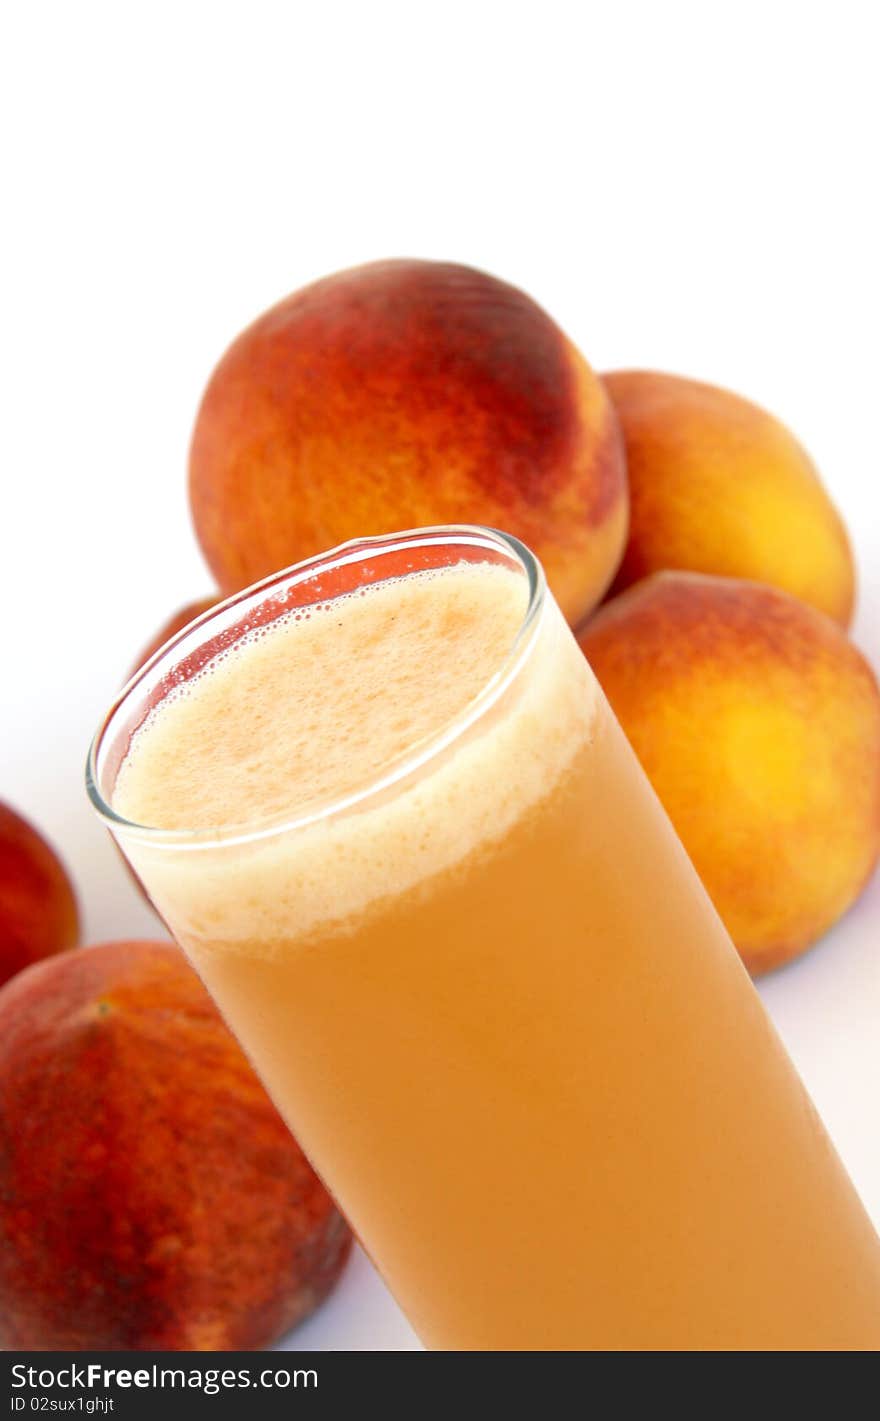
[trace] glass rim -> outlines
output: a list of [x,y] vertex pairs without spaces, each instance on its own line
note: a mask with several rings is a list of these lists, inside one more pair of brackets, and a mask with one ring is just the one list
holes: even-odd
[[[217,602],[162,644],[124,684],[97,729],[88,752],[85,777],[88,796],[95,811],[113,833],[158,847],[181,849],[217,849],[274,837],[341,815],[423,770],[483,718],[514,683],[532,652],[547,590],[545,575],[537,557],[513,534],[478,524],[448,524],[349,540],[327,551],[286,567]],[[131,821],[115,811],[100,788],[100,754],[117,718],[145,682],[153,682],[159,667],[167,663],[179,664],[186,652],[202,643],[205,631],[232,610],[252,601],[256,607],[275,590],[305,582],[323,569],[328,572],[349,564],[419,546],[490,546],[512,558],[526,574],[528,593],[526,609],[504,659],[463,709],[440,729],[404,752],[359,788],[343,794],[333,794],[297,814],[294,809],[250,823],[194,828],[170,828]]]

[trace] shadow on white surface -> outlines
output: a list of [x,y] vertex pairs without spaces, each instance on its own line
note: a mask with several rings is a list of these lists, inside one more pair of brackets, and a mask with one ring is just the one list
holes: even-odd
[[876,1110],[880,1070],[880,874],[875,873],[866,891],[845,917],[801,958],[758,982],[758,990],[875,1224],[880,1223],[880,1116]]
[[363,1251],[356,1246],[343,1275],[333,1293],[313,1315],[277,1344],[275,1350],[289,1351],[330,1350],[422,1350],[421,1343]]

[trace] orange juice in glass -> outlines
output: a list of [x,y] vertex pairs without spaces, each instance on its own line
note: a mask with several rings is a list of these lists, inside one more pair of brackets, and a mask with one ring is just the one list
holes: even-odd
[[871,1348],[880,1345],[880,1246],[876,1235],[718,917],[529,554],[515,539],[484,529],[457,526],[353,543],[273,577],[220,605],[168,644],[131,682],[98,733],[89,764],[91,796],[425,1344],[436,1349]]

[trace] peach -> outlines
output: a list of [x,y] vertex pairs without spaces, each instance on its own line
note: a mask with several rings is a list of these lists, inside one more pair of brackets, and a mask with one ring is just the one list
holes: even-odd
[[375,263],[328,277],[281,301],[235,340],[212,375],[197,417],[190,454],[190,499],[197,536],[220,587],[226,593],[348,539],[443,523],[474,522],[501,527],[525,541],[541,558],[558,601],[573,624],[584,617],[602,596],[616,569],[626,535],[627,501],[623,450],[615,418],[602,384],[555,323],[526,294],[482,272],[443,262],[398,260]]
[[656,574],[605,605],[578,639],[748,968],[756,974],[794,958],[815,941],[852,904],[870,876],[880,848],[880,694],[870,667],[832,619],[777,589],[749,582],[685,573]]
[[280,1118],[199,980],[176,947],[163,942],[117,942],[46,960],[22,973],[0,992],[0,1345],[5,1349],[250,1349],[263,1348],[313,1310],[337,1279],[351,1245],[347,1227]]
[[631,502],[629,540],[611,595],[657,570],[678,569],[738,577],[774,585],[823,611],[846,628],[851,620],[855,593],[853,560],[845,528],[807,453],[785,426],[764,410],[731,392],[692,380],[655,372],[632,370],[609,373],[603,379],[618,414],[626,446]]
[[126,679],[130,679],[162,646],[195,619],[217,604],[218,596],[212,595],[189,603],[182,607],[164,622],[161,627],[141,651],[130,669]]
[[63,865],[55,852],[33,826],[7,805],[0,802],[0,985],[26,966],[42,958],[75,947],[79,936],[79,916],[73,888]]

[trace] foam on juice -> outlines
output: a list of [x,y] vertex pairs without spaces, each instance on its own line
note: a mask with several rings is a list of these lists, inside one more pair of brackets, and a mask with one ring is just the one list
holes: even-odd
[[[470,729],[415,772],[339,811],[334,803],[376,784],[454,722],[506,665],[527,608],[527,589],[522,575],[497,564],[466,563],[380,582],[247,635],[157,707],[136,734],[112,794],[114,810],[136,825],[196,831],[189,853],[166,853],[160,843],[133,839],[125,846],[136,867],[140,859],[160,910],[165,882],[174,902],[175,930],[213,943],[262,942],[266,950],[352,917],[389,894],[406,891],[507,833],[516,819],[549,792],[589,734],[596,684],[552,600],[544,604],[544,624],[532,645],[530,675],[516,677],[507,691]],[[241,835],[311,814],[311,821],[241,844]],[[234,854],[224,849],[223,837],[237,839]]]

